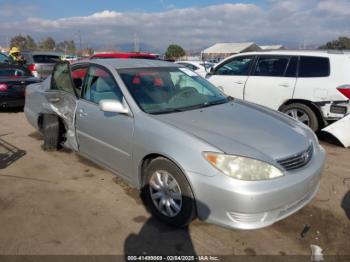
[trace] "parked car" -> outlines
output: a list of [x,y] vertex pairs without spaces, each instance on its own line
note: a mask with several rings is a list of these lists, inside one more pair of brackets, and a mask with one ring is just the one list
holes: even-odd
[[129,52],[130,53],[124,52],[113,52],[109,53],[105,53],[95,54],[90,57],[90,59],[98,59],[117,58],[132,58],[145,59],[149,59],[154,60],[152,59],[157,59],[157,56],[147,53]]
[[233,228],[250,229],[265,227],[292,214],[307,204],[317,192],[326,155],[313,132],[303,124],[281,113],[227,96],[203,78],[181,65],[157,60],[123,59],[97,59],[71,65],[66,61],[56,65],[51,78],[41,83],[28,86],[26,94],[25,115],[30,123],[44,135],[44,148],[54,150],[62,145],[101,165],[127,180],[134,187],[141,189],[142,195],[154,215],[171,225],[184,226],[196,217],[209,222]]
[[71,63],[76,61],[78,60],[78,56],[74,55],[63,55],[61,58],[61,60],[67,61],[71,62]]
[[215,64],[213,63],[201,61],[177,61],[174,63],[177,63],[182,65],[190,69],[198,74],[203,77],[205,77],[207,74]]
[[207,77],[208,80],[229,95],[265,106],[283,112],[307,125],[315,131],[334,121],[338,120],[350,112],[350,57],[344,54],[324,51],[297,51],[279,50],[266,52],[252,52],[235,55],[228,58],[216,65]]
[[55,64],[61,60],[60,58],[61,56],[60,54],[52,52],[33,52],[23,51],[22,54],[26,60],[26,64],[27,68],[31,71],[34,76],[41,79],[45,79],[47,76],[51,75],[51,73]]
[[8,57],[4,54],[2,53],[0,53],[0,64],[3,63],[9,63]]
[[28,84],[36,83],[39,81],[37,78],[33,77],[30,71],[22,66],[12,65],[4,63],[0,63],[0,108],[9,107],[23,107],[24,105],[25,94],[25,89]]

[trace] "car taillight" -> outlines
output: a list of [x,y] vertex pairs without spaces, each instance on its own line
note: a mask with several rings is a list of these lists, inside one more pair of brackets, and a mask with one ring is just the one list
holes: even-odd
[[0,92],[3,92],[8,90],[8,87],[6,83],[0,83]]
[[337,87],[337,90],[349,99],[350,99],[350,85],[344,85]]
[[28,66],[28,70],[33,71],[31,72],[36,71],[36,68],[35,64],[31,64],[29,65]]

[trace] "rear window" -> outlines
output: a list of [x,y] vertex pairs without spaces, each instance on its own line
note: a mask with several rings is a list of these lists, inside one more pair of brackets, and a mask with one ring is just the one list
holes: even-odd
[[254,74],[256,76],[265,76],[280,77],[284,76],[285,71],[289,61],[289,57],[284,57],[266,56],[262,56],[264,57],[260,57],[257,63],[256,68]]
[[301,56],[300,59],[299,68],[299,72],[298,76],[301,77],[326,77],[330,75],[330,66],[329,59],[325,57],[315,57]]
[[56,63],[60,61],[60,57],[55,55],[34,55],[33,58],[35,63]]
[[31,72],[29,70],[18,68],[0,68],[0,78],[13,77],[27,77],[32,76]]

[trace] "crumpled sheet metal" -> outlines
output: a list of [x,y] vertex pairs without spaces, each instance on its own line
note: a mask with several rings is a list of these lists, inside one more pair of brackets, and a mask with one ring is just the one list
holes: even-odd
[[339,141],[345,148],[350,147],[350,114],[348,114],[348,115],[330,125],[323,129],[321,130],[328,133],[329,133],[339,140]]
[[50,98],[59,98],[59,101],[52,103],[48,102],[45,106],[46,107],[58,115],[63,121],[67,132],[65,133],[66,139],[64,146],[76,151],[78,150],[78,145],[75,133],[75,113],[77,105],[76,100],[73,96],[68,95],[64,95],[60,93],[52,92],[47,92],[46,95],[47,101],[50,101]]

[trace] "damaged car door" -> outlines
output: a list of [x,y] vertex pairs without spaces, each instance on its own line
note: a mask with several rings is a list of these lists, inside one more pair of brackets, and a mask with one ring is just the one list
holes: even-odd
[[50,90],[44,93],[47,101],[48,101],[50,109],[58,115],[63,122],[66,130],[65,136],[65,140],[64,145],[76,151],[78,150],[78,146],[75,134],[75,114],[77,103],[78,94],[74,84],[72,80],[70,66],[69,62],[60,62],[55,65],[52,75],[50,86]]
[[132,156],[132,143],[134,124],[133,117],[129,114],[103,111],[100,105],[100,101],[117,101],[121,103],[125,103],[124,96],[113,75],[107,68],[99,65],[91,64],[83,85],[82,93],[77,105],[76,118],[76,130],[80,153],[85,156],[116,172],[127,179],[130,173]]

